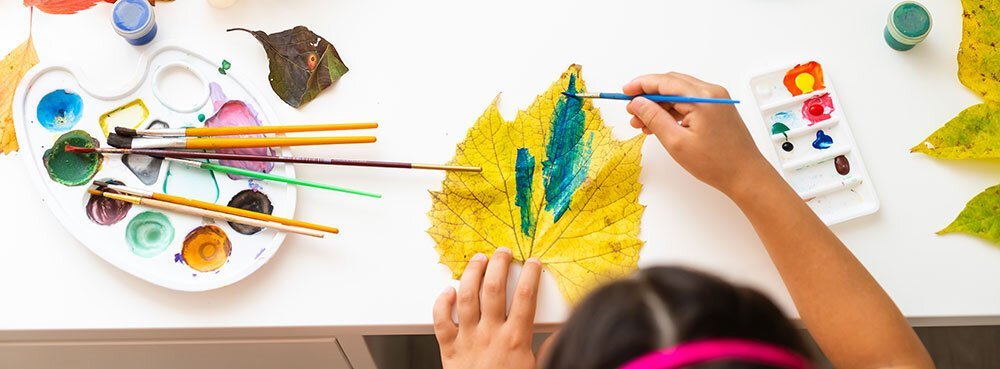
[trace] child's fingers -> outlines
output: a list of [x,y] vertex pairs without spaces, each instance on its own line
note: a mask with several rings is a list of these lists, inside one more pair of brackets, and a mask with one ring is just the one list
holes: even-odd
[[433,320],[435,335],[442,350],[446,346],[452,343],[457,335],[458,328],[452,320],[452,312],[456,297],[455,289],[449,286],[439,296],[436,300],[433,309]]
[[506,293],[508,272],[512,257],[510,249],[504,248],[498,248],[488,264],[482,287],[482,305],[481,309],[483,322],[498,323],[503,322],[506,318]]
[[474,326],[479,322],[480,316],[480,304],[479,294],[487,259],[484,254],[479,253],[472,257],[461,277],[460,286],[458,294],[458,318],[460,326],[470,327]]
[[648,130],[659,137],[662,135],[661,140],[665,142],[679,139],[682,135],[687,133],[681,126],[677,124],[678,120],[674,115],[655,103],[645,98],[640,97],[632,100],[627,107],[628,112],[632,114],[644,123],[644,128]]
[[516,286],[510,312],[508,319],[508,323],[527,331],[517,333],[530,333],[535,316],[539,283],[542,266],[540,262],[537,258],[530,258],[524,264]]

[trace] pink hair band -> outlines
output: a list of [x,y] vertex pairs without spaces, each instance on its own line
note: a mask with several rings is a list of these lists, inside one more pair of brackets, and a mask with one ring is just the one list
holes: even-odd
[[785,348],[771,344],[742,339],[709,339],[686,343],[647,354],[633,360],[618,368],[621,369],[676,369],[712,361],[725,360],[732,360],[748,362],[789,369],[811,369],[811,363],[804,357]]

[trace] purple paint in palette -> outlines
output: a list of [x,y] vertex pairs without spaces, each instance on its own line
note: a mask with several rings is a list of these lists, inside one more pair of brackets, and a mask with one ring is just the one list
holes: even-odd
[[[822,73],[822,66],[814,61],[762,74],[751,78],[750,85],[758,110],[768,132],[778,160],[776,166],[790,185],[825,223],[833,224],[872,213],[878,210],[879,203],[843,111],[840,106],[828,74]],[[795,73],[807,73],[809,78],[799,78]],[[802,65],[809,65],[812,70],[800,71]],[[789,86],[788,79],[796,82]]]
[[[209,84],[210,95],[214,108],[214,114],[205,120],[204,125],[208,127],[254,126],[261,126],[262,122],[258,118],[258,114],[251,106],[240,100],[229,100],[218,84],[213,82]],[[258,162],[227,160],[220,160],[220,164],[266,173],[272,172],[274,166],[273,162]],[[220,153],[276,156],[276,151],[272,148],[242,148],[228,149],[215,150]],[[237,137],[265,137],[261,133],[252,135],[241,135]],[[242,179],[243,177],[231,174],[227,175],[232,179]]]

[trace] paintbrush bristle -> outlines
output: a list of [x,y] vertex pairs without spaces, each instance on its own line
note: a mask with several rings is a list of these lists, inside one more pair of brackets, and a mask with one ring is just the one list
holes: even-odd
[[562,94],[569,97],[577,97],[577,94],[573,93],[565,92],[565,90]]
[[92,153],[96,151],[98,151],[94,148],[79,147],[77,146],[68,145],[64,147],[66,152],[81,153]]
[[93,183],[95,186],[100,187],[107,187],[111,185],[111,183],[99,180],[94,180]]
[[132,137],[127,137],[114,133],[110,133],[107,138],[107,144],[114,147],[119,148],[131,148],[133,139]]
[[137,130],[125,127],[115,127],[115,133],[122,136],[129,137],[136,137],[139,135],[137,131]]

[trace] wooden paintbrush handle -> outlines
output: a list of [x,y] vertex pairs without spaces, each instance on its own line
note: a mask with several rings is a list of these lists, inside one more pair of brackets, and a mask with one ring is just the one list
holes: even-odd
[[307,228],[330,233],[340,233],[337,228],[290,219],[275,216],[268,214],[222,205],[166,194],[154,193],[152,198],[159,200],[207,210],[214,211],[256,219],[263,221],[268,221],[293,226]]
[[319,238],[323,238],[325,234],[322,232],[301,227],[285,225],[280,223],[264,221],[225,213],[197,208],[153,199],[144,199],[140,199],[140,204],[147,206],[175,212],[217,219],[253,226],[273,229],[279,231],[306,235]]
[[187,140],[186,148],[191,149],[210,149],[235,148],[274,147],[285,146],[323,145],[332,144],[342,144],[371,143],[376,141],[376,137],[372,136],[342,136],[338,137],[277,137],[255,138],[192,138]]
[[378,128],[378,124],[374,122],[365,122],[363,123],[319,124],[317,125],[291,125],[251,126],[225,127],[210,127],[188,128],[184,131],[187,136],[215,136],[234,135],[299,132],[330,131],[368,129]]

